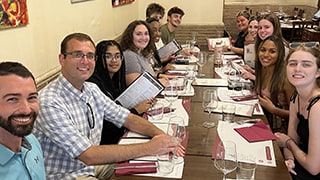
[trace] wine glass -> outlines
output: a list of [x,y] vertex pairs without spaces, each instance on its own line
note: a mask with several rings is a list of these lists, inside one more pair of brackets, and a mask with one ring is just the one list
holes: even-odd
[[192,36],[190,42],[191,48],[192,50],[195,46],[197,39],[197,32],[192,32],[192,34],[191,32]]
[[179,164],[183,162],[183,157],[178,157],[176,154],[177,151],[179,147],[179,144],[184,140],[186,136],[186,132],[184,120],[183,118],[179,116],[174,116],[176,117],[171,117],[169,120],[169,126],[168,124],[167,134],[175,137],[176,142],[176,146],[174,151],[173,152],[173,163],[175,164]]
[[187,92],[190,92],[191,90],[191,85],[195,77],[195,73],[194,68],[193,66],[189,66],[187,69],[187,73],[185,77],[186,77],[187,81]]
[[214,166],[223,173],[223,179],[225,180],[227,174],[237,169],[237,158],[236,145],[234,142],[230,141],[220,141],[217,146],[216,152],[215,153]]
[[205,110],[209,112],[209,119],[202,124],[203,126],[207,128],[211,128],[215,126],[215,124],[212,118],[211,117],[211,112],[218,107],[218,102],[216,90],[208,89],[206,90],[205,90],[203,94],[203,98],[202,105]]
[[[173,109],[172,105],[174,101],[176,101],[178,98],[178,93],[177,80],[173,79],[172,79],[170,80],[169,81],[169,85],[165,88],[164,92],[164,96],[165,100],[169,102],[169,106],[168,107],[170,108],[170,112],[172,108]],[[169,115],[173,116],[173,113],[169,113]]]
[[199,54],[199,58],[197,62],[197,64],[199,67],[199,71],[197,77],[203,77],[206,75],[201,72],[203,72],[202,69],[207,60],[207,54],[204,52],[200,52]]

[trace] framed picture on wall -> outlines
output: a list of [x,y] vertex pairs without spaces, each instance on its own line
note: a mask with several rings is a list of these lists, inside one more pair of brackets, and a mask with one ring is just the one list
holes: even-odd
[[134,2],[136,0],[111,0],[113,8],[114,7],[115,7],[127,4]]
[[8,1],[10,0],[2,0],[2,2],[0,2],[0,29],[4,29],[22,26],[26,26],[29,22],[28,15],[27,4],[26,0]]

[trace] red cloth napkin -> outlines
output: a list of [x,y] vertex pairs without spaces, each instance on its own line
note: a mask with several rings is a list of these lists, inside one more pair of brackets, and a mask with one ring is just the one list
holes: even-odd
[[237,132],[249,142],[256,142],[270,140],[275,140],[276,138],[276,137],[271,131],[264,123],[263,121],[260,121],[249,127],[235,128],[233,129]]
[[182,100],[182,104],[184,108],[190,117],[190,110],[191,100],[189,97],[188,99],[184,99]]
[[[127,175],[134,174],[152,173],[157,173],[156,162],[151,162],[135,163],[131,163],[125,162],[127,163],[121,163],[116,165],[116,168],[125,167],[127,168],[120,169],[116,169],[115,174],[117,176]],[[146,167],[136,168],[140,166],[149,166],[151,167]]]
[[219,143],[220,141],[221,143],[221,140],[218,134],[218,131],[216,134],[216,137],[214,141],[214,145],[212,153],[212,159],[215,159],[216,155],[217,147]]
[[258,96],[256,95],[250,95],[246,96],[231,96],[231,99],[238,102],[239,101],[245,101],[249,100],[258,99]]

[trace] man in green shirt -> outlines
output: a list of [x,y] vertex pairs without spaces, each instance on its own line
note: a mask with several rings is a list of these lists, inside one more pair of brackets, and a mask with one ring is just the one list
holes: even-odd
[[182,18],[184,15],[184,11],[181,9],[177,7],[174,7],[170,9],[167,14],[167,23],[163,25],[162,25],[160,29],[162,34],[161,37],[162,40],[164,44],[167,44],[172,41],[175,37],[175,29],[181,24]]

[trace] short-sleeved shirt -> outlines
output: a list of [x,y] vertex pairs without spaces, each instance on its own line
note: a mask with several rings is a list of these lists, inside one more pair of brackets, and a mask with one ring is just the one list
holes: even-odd
[[172,41],[175,37],[175,32],[173,31],[174,32],[170,32],[168,28],[167,23],[165,24],[160,27],[161,35],[162,42],[165,44],[167,44]]
[[130,50],[125,50],[124,53],[125,62],[126,66],[126,74],[137,73],[149,72],[151,75],[155,77],[155,73],[148,59],[145,57]]
[[89,82],[85,82],[82,91],[77,90],[67,79],[60,75],[57,79],[48,85],[39,94],[40,109],[38,117],[34,127],[34,133],[41,145],[43,150],[47,174],[47,179],[72,179],[84,175],[93,175],[94,170],[94,166],[87,166],[82,161],[75,159],[92,145],[99,145],[102,131],[103,120],[107,120],[115,124],[116,126],[121,127],[129,114],[128,110],[118,105],[102,93],[96,84]]
[[45,180],[45,170],[43,157],[41,147],[34,135],[30,134],[30,135],[24,137],[22,141],[21,150],[20,152],[14,152],[9,149],[1,144],[0,145],[0,152],[1,156],[0,161],[0,179],[5,179],[12,180],[16,179],[33,180]]

